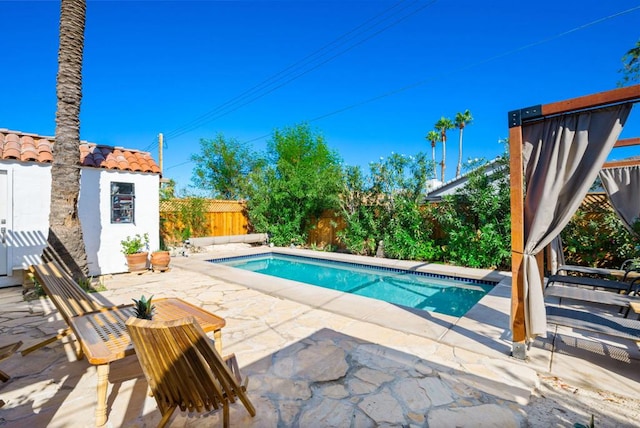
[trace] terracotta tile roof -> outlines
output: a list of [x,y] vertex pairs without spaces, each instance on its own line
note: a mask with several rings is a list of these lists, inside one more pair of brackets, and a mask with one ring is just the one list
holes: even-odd
[[[145,152],[129,149],[99,145],[82,141],[80,145],[79,162],[81,166],[126,171],[159,173],[160,169],[149,152]],[[0,160],[16,160],[26,162],[52,163],[53,159],[52,149],[54,142],[54,137],[48,137],[25,133],[18,131],[12,131],[0,128]]]

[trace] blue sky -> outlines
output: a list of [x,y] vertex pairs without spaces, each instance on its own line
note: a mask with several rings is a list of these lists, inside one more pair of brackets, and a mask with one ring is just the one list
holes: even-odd
[[[508,136],[507,113],[511,110],[613,89],[620,78],[621,56],[640,39],[640,0],[605,2],[599,0],[518,2],[461,0],[453,1],[315,1],[88,1],[81,115],[81,138],[95,143],[149,150],[157,160],[157,134],[165,133],[164,176],[176,180],[179,188],[186,188],[191,176],[190,154],[198,152],[200,138],[210,139],[219,133],[251,144],[255,150],[263,150],[273,130],[306,121],[319,131],[347,164],[364,166],[394,152],[409,155],[432,149],[424,137],[442,115],[452,117],[469,108],[475,121],[465,129],[463,159],[481,157],[490,159],[503,152],[498,140]],[[0,127],[51,136],[55,130],[59,1],[0,1],[2,21],[0,82],[1,88]],[[458,155],[456,130],[450,132],[447,147],[447,179],[453,178]],[[631,115],[621,137],[640,137],[640,111]],[[621,158],[638,152],[631,149],[616,149],[610,158]]]

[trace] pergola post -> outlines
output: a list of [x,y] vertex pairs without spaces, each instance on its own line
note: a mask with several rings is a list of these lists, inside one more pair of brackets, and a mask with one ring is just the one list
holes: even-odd
[[511,323],[512,335],[512,356],[523,360],[526,356],[526,333],[524,307],[523,272],[522,266],[524,247],[524,191],[523,187],[524,179],[522,152],[522,129],[520,125],[515,125],[509,129],[510,167],[510,185],[511,219],[512,263]]

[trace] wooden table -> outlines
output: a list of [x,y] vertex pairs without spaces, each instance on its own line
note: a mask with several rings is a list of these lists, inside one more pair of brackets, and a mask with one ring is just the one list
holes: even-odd
[[[107,421],[107,393],[109,369],[109,363],[123,358],[135,352],[125,325],[126,320],[135,315],[133,305],[127,305],[88,313],[71,319],[71,327],[89,363],[97,366],[97,391],[96,426],[103,426]],[[195,318],[206,334],[213,331],[216,349],[220,354],[222,350],[221,330],[226,324],[225,320],[203,309],[177,298],[160,298],[152,302],[156,308],[153,321],[169,321],[191,316]]]

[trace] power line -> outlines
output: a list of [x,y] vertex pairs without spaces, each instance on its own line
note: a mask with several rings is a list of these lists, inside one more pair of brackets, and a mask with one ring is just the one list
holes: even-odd
[[311,119],[307,122],[314,122],[343,112],[378,100],[390,96],[418,87],[446,76],[468,70],[493,61],[516,53],[557,39],[567,35],[606,21],[640,9],[640,5],[632,8],[601,18],[546,38],[522,46],[467,65],[463,66],[451,71],[444,72],[436,76],[422,80],[371,98],[353,104]]
[[153,149],[158,146],[159,142],[157,137],[155,137],[151,143],[144,148],[141,150],[145,152],[149,152]]
[[[246,105],[273,92],[291,82],[307,74],[396,25],[437,2],[437,0],[422,5],[360,40],[356,40],[351,45],[305,70],[304,69],[328,54],[344,46],[349,42],[375,29],[375,27],[410,8],[419,1],[415,0],[396,11],[392,11],[402,3],[401,1],[315,51],[301,60],[289,66],[239,95],[225,102],[209,112],[166,134],[167,138],[175,138],[201,126],[233,112]],[[292,75],[294,75],[283,82],[277,83]]]
[[192,162],[192,160],[190,159],[188,160],[175,165],[173,165],[169,167],[164,168],[165,171],[171,169],[187,164]]
[[304,63],[315,56],[320,54],[324,50],[338,41],[344,38],[378,17],[383,15],[389,11],[392,10],[402,3],[402,0],[367,21],[359,26],[342,35],[303,58],[257,84],[243,92],[238,96],[234,97],[199,117],[167,133],[168,136],[174,136],[173,134],[188,128],[204,118],[208,117],[211,113],[215,113],[225,106],[246,95],[253,92],[262,86],[274,80],[282,74]]
[[[318,121],[326,118],[379,100],[423,85],[433,81],[437,81],[443,77],[477,67],[496,60],[522,51],[557,39],[567,35],[635,11],[640,10],[640,6],[636,6],[631,8],[600,18],[565,31],[542,39],[495,55],[479,61],[465,65],[454,70],[441,73],[436,76],[418,81],[413,83],[387,92],[358,102],[318,116],[307,121],[310,123]],[[248,143],[260,140],[268,137],[272,134],[265,134],[265,135],[244,141],[243,143]],[[169,169],[184,165],[192,161],[189,160],[165,169]]]

